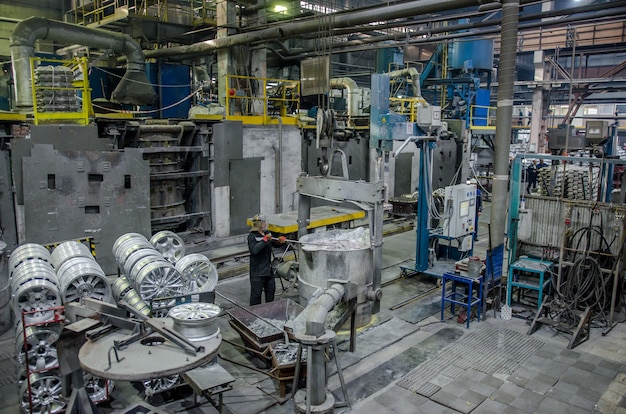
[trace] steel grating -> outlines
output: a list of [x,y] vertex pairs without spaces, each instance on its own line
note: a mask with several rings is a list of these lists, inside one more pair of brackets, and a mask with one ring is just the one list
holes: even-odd
[[464,336],[457,341],[439,351],[435,357],[429,359],[399,380],[396,384],[406,389],[429,398],[441,388],[441,375],[454,380],[463,374],[466,370],[471,369],[488,374],[511,374],[519,365],[543,346],[543,342],[521,333],[501,328],[490,328],[479,331],[472,332]]

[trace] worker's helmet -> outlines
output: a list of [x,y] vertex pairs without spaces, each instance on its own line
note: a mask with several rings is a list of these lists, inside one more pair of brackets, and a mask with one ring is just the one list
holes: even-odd
[[259,213],[254,216],[250,219],[251,223],[251,228],[254,230],[261,230],[262,224],[263,222],[267,222],[267,218],[266,216]]

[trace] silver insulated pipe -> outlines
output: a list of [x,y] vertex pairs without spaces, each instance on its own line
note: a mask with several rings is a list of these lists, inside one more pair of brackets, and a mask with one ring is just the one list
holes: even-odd
[[36,41],[41,39],[54,41],[68,45],[77,44],[102,49],[115,51],[126,56],[126,72],[111,96],[112,102],[139,105],[150,105],[156,101],[156,94],[149,82],[145,72],[145,57],[139,44],[128,35],[75,25],[39,17],[31,17],[20,22],[16,25],[10,37],[10,46],[14,79],[15,83],[16,104],[18,108],[33,107],[30,77],[30,60],[34,55],[34,46]]

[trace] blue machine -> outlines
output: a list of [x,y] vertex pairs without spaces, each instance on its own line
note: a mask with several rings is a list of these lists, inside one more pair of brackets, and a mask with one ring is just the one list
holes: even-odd
[[402,148],[410,142],[414,142],[420,148],[419,165],[419,177],[417,207],[416,244],[416,258],[415,271],[424,272],[428,267],[430,234],[429,227],[429,198],[432,194],[430,170],[429,166],[438,136],[441,132],[441,108],[437,106],[421,106],[416,117],[416,122],[409,122],[406,115],[395,113],[390,110],[390,77],[385,74],[373,74],[371,84],[370,139],[370,148],[375,149],[380,157],[384,151],[393,151],[393,141],[404,141]]

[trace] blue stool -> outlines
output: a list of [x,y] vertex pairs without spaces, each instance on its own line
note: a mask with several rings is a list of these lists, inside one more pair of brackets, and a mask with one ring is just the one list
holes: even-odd
[[[442,277],[442,290],[441,313],[441,320],[444,321],[444,311],[447,303],[450,303],[451,312],[454,316],[455,310],[455,305],[459,305],[465,307],[467,311],[466,328],[469,328],[471,316],[471,307],[477,305],[477,318],[480,322],[480,317],[482,305],[483,285],[484,275],[477,278],[472,278],[451,273],[444,273]],[[451,291],[446,291],[447,282],[451,282]],[[466,289],[461,292],[457,291],[457,284]],[[477,296],[474,298],[474,289],[476,289]]]

